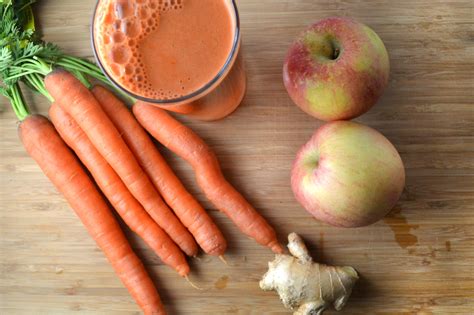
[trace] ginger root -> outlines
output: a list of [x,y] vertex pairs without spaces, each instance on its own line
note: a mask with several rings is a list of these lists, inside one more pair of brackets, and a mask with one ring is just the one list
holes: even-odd
[[260,288],[266,291],[275,290],[279,295],[281,300],[285,307],[294,310],[294,315],[319,315],[332,304],[337,311],[341,310],[344,306],[349,298],[355,283],[358,279],[358,275],[355,269],[351,267],[337,267],[314,263],[303,241],[295,232],[288,235],[288,248],[292,256],[288,255],[277,254],[272,262],[268,263],[269,269],[260,282]]

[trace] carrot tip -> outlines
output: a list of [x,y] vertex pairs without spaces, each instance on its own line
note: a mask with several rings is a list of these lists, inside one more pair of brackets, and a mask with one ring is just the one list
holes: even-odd
[[205,289],[201,287],[200,287],[192,282],[187,275],[185,276],[184,277],[189,284],[194,288],[198,290],[202,291]]
[[278,254],[282,254],[283,252],[283,247],[278,242],[274,242],[276,243],[269,244],[270,249],[275,253]]
[[224,255],[220,255],[219,258],[226,266],[229,266],[229,264],[225,258],[225,256]]

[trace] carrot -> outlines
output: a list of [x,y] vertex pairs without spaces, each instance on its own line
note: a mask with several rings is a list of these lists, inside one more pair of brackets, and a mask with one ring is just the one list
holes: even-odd
[[282,248],[277,239],[275,231],[266,221],[223,176],[216,156],[201,138],[190,129],[173,118],[163,110],[139,101],[133,107],[133,112],[140,123],[148,132],[166,147],[190,163],[195,171],[197,182],[208,198],[216,207],[222,211],[239,227],[241,231],[261,244],[270,247],[274,252],[281,253]]
[[155,188],[136,160],[132,153],[113,124],[104,112],[90,91],[71,74],[62,70],[56,70],[46,76],[45,83],[46,88],[58,105],[74,119],[85,133],[96,148],[119,176],[132,194],[158,224],[176,243],[186,254],[193,256],[197,255],[198,248],[196,243],[191,235],[164,202]]
[[139,258],[136,256],[103,198],[81,166],[80,163],[60,137],[52,125],[45,117],[36,115],[27,117],[19,126],[19,136],[29,155],[35,160],[46,175],[63,195],[74,210],[92,237],[104,253],[120,278],[130,293],[146,314],[166,314],[155,287]]
[[220,231],[206,212],[198,202],[186,189],[162,156],[149,136],[126,106],[108,90],[100,86],[96,86],[91,90],[102,107],[122,136],[124,140],[137,159],[140,164],[162,196],[167,203],[174,211],[180,220],[192,234],[198,243],[206,253],[213,255],[223,255],[228,244]]
[[181,251],[163,230],[157,225],[140,204],[131,194],[116,173],[100,154],[70,115],[57,105],[53,103],[49,110],[49,114],[51,121],[62,138],[66,143],[76,154],[94,178],[99,187],[127,225],[147,243],[161,259],[164,263],[175,269],[182,276],[186,276],[189,272],[189,267],[184,256]]

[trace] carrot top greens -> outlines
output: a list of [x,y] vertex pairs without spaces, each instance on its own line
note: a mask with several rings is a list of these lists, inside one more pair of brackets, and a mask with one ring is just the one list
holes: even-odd
[[17,117],[22,120],[28,116],[29,112],[24,100],[19,82],[23,83],[28,87],[54,101],[44,87],[44,77],[52,71],[54,67],[61,67],[74,75],[85,85],[90,89],[91,85],[88,79],[90,77],[98,80],[110,87],[114,88],[96,64],[87,60],[68,55],[62,52],[59,47],[51,43],[43,41],[36,29],[32,7],[35,0],[1,0],[0,5],[0,78],[1,82],[0,93],[9,99]]

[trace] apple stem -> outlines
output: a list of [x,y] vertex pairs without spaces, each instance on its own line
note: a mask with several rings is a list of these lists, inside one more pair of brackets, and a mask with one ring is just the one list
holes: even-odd
[[337,59],[340,53],[340,49],[337,47],[334,48],[333,56],[333,60]]

